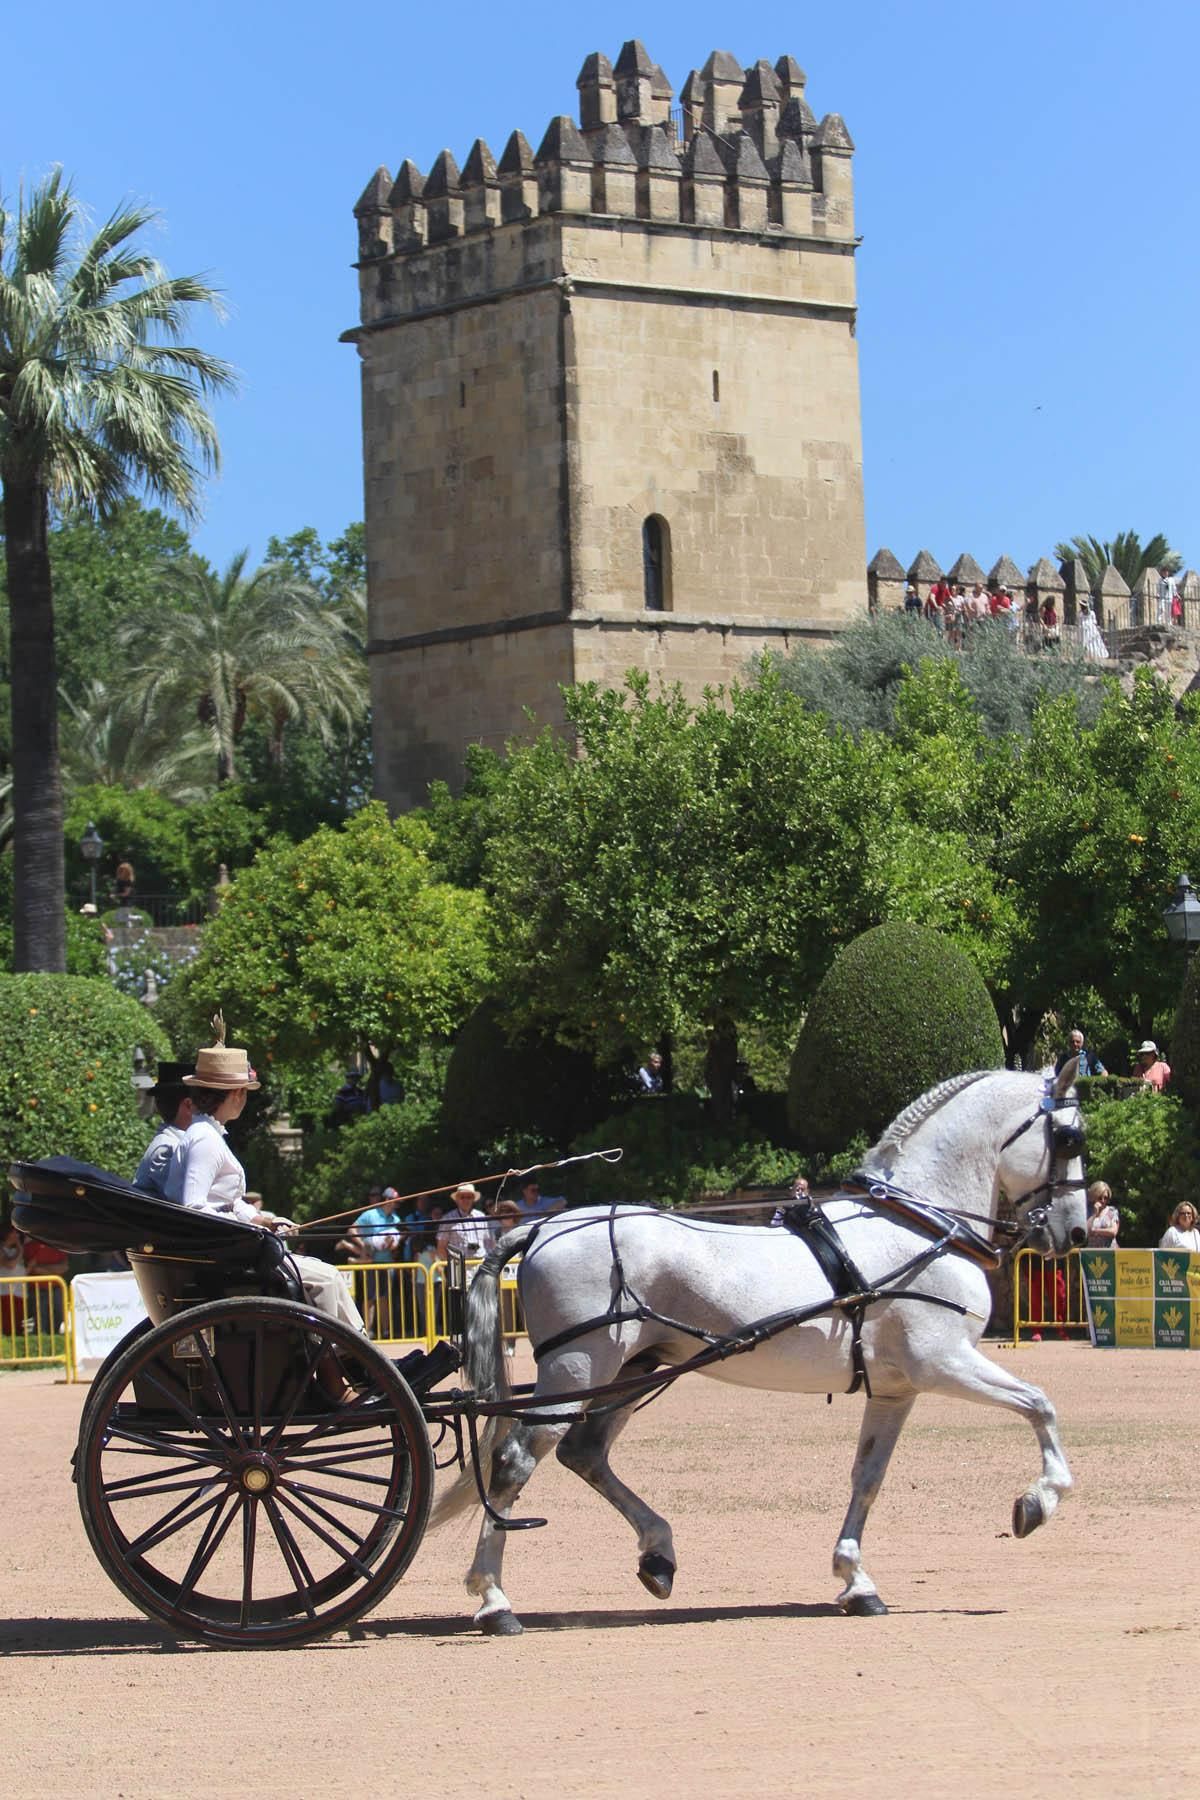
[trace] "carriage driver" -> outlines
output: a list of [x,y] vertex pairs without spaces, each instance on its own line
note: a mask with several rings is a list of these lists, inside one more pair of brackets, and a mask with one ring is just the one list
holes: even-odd
[[152,1094],[155,1106],[163,1122],[147,1149],[134,1176],[134,1185],[162,1198],[167,1198],[166,1182],[175,1151],[182,1142],[193,1118],[193,1104],[183,1079],[192,1072],[188,1064],[164,1061],[159,1062]]
[[[181,1079],[190,1096],[193,1119],[173,1149],[164,1184],[164,1197],[187,1208],[233,1218],[286,1236],[296,1229],[291,1221],[259,1210],[246,1199],[245,1171],[228,1145],[225,1125],[242,1114],[248,1093],[260,1088],[244,1048],[226,1047],[224,1021],[219,1012],[213,1019],[218,1043],[198,1051],[195,1070]],[[291,1256],[310,1304],[359,1332],[365,1332],[365,1325],[344,1282],[334,1267],[312,1256]]]

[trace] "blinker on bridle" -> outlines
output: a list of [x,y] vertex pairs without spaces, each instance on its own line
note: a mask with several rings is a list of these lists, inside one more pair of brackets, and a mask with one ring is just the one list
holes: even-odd
[[[1000,1147],[1002,1153],[1042,1119],[1046,1125],[1048,1143],[1054,1162],[1081,1154],[1085,1140],[1085,1130],[1080,1124],[1060,1122],[1055,1115],[1059,1109],[1067,1107],[1077,1108],[1077,1100],[1069,1096],[1057,1097],[1048,1090],[1040,1102],[1037,1111],[1013,1131]],[[1043,1192],[1053,1197],[1056,1190],[1067,1188],[1087,1188],[1086,1178],[1056,1177],[1052,1172],[1050,1178],[1027,1191],[1013,1202],[1014,1208],[1022,1207]],[[1046,1208],[1037,1208],[1027,1214],[1026,1229],[1029,1234],[1047,1224]]]

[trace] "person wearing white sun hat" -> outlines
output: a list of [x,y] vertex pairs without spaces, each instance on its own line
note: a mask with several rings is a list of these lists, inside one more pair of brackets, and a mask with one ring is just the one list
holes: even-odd
[[[192,1098],[193,1120],[174,1151],[165,1182],[166,1198],[186,1208],[226,1216],[285,1235],[295,1230],[291,1221],[260,1210],[246,1199],[246,1173],[227,1143],[226,1124],[243,1113],[247,1095],[260,1086],[245,1049],[225,1046],[225,1022],[220,1012],[212,1019],[218,1042],[197,1052],[195,1071],[182,1079]],[[291,1256],[310,1304],[360,1332],[365,1332],[364,1322],[337,1270],[317,1258],[295,1255]]]

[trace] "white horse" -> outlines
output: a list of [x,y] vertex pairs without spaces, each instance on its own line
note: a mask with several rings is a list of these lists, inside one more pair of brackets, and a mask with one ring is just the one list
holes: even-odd
[[[670,1596],[676,1565],[670,1525],[613,1474],[607,1457],[637,1394],[594,1395],[607,1384],[684,1363],[709,1339],[731,1336],[773,1315],[812,1311],[745,1353],[710,1362],[701,1372],[737,1385],[801,1393],[847,1391],[860,1365],[868,1392],[852,1477],[852,1499],[832,1558],[843,1612],[865,1614],[887,1612],[860,1556],[864,1526],[898,1437],[918,1393],[934,1392],[1007,1408],[1029,1419],[1041,1449],[1041,1472],[1014,1503],[1014,1532],[1023,1537],[1049,1518],[1073,1484],[1045,1393],[987,1359],[976,1347],[988,1319],[991,1293],[981,1261],[947,1247],[927,1261],[938,1234],[906,1222],[865,1192],[843,1191],[822,1208],[852,1260],[853,1285],[877,1295],[859,1311],[860,1349],[854,1350],[856,1306],[836,1303],[833,1285],[804,1240],[786,1229],[713,1222],[637,1207],[586,1208],[514,1229],[486,1256],[469,1290],[466,1313],[466,1370],[480,1398],[507,1396],[498,1309],[499,1273],[512,1255],[525,1250],[518,1283],[538,1367],[533,1408],[518,1419],[491,1417],[480,1435],[480,1464],[489,1501],[466,1586],[480,1603],[474,1619],[487,1634],[510,1635],[522,1629],[501,1586],[505,1520],[538,1462],[550,1449],[616,1507],[637,1533],[639,1579],[658,1598]],[[904,1110],[864,1159],[864,1174],[939,1206],[994,1220],[1001,1190],[1014,1202],[1026,1241],[1048,1254],[1084,1241],[1083,1130],[1072,1088],[1076,1065],[1071,1061],[1057,1079],[986,1070],[945,1081]],[[469,1464],[434,1510],[440,1521],[479,1501]]]

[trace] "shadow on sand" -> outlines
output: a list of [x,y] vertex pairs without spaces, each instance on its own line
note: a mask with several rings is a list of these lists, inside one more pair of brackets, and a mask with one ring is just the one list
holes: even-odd
[[[34,1618],[0,1621],[0,1656],[57,1657],[76,1655],[177,1654],[210,1653],[221,1648],[177,1639],[165,1628],[141,1619]],[[651,1612],[638,1609],[526,1611],[520,1615],[527,1632],[660,1629],[695,1624],[766,1620],[841,1620],[842,1615],[834,1604],[790,1604],[666,1607]],[[299,1647],[316,1653],[384,1639],[409,1637],[438,1639],[478,1635],[469,1614],[363,1621],[339,1631],[329,1640]],[[909,1617],[933,1614],[970,1617],[997,1616],[1003,1608],[892,1608],[895,1615]]]

